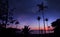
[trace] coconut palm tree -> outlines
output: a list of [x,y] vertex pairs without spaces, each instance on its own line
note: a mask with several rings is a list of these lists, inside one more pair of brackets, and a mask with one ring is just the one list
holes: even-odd
[[42,2],[42,3],[37,5],[39,9],[39,12],[42,11],[43,22],[44,26],[44,33],[46,33],[45,28],[45,23],[44,12],[45,8],[46,8],[48,7],[43,5],[45,4]]
[[37,21],[38,19],[39,27],[39,35],[40,33],[40,19],[41,19],[38,15]]
[[25,36],[23,37],[28,37],[31,31],[29,27],[30,26],[24,26],[23,30],[22,28],[22,34]]
[[24,26],[24,28],[22,30],[23,34],[29,34],[30,32],[30,28],[28,26]]
[[44,19],[46,20],[47,26],[48,28],[48,18]]
[[46,22],[47,28],[48,30],[48,18],[46,18],[45,20]]

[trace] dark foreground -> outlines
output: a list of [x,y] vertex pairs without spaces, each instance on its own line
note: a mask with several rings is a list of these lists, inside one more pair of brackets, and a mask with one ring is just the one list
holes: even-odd
[[35,34],[25,35],[21,34],[17,35],[18,34],[14,35],[10,35],[12,34],[6,36],[9,37],[54,37],[54,34],[47,34],[43,35],[45,34],[41,34],[39,35],[40,34]]
[[10,28],[8,29],[4,28],[0,28],[0,37],[54,37],[54,34],[53,33],[47,34],[26,34],[18,33],[14,32],[17,30],[19,31],[21,30]]

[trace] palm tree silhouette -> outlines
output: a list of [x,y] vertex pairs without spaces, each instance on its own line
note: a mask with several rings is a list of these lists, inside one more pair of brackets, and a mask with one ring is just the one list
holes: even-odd
[[42,2],[42,3],[37,5],[39,9],[39,12],[42,11],[43,22],[44,26],[44,33],[46,33],[45,28],[45,21],[44,12],[45,8],[46,8],[48,7],[43,5],[45,4]]
[[40,33],[40,19],[41,19],[38,15],[37,21],[38,19],[39,27],[39,35]]
[[48,18],[45,19],[47,26],[47,30],[48,28]]
[[[10,17],[10,13],[13,12],[15,10],[15,8],[11,9],[11,10],[9,9],[8,11],[8,0],[1,0],[0,3],[2,5],[0,6],[0,21],[2,21],[2,25],[3,23],[5,24],[3,26],[5,26],[6,27],[7,24],[10,21],[10,19],[12,16]],[[9,11],[10,10],[10,12]],[[4,1],[4,2],[3,2]]]
[[22,30],[23,34],[29,34],[30,33],[30,29],[29,26],[24,26],[24,28]]
[[48,18],[46,18],[47,26],[48,28]]
[[24,26],[23,30],[22,28],[22,34],[25,36],[23,37],[28,37],[30,33],[30,29],[29,26]]

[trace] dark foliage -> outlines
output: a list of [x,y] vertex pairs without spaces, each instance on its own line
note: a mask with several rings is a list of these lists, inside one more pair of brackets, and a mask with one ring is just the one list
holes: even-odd
[[23,30],[22,28],[22,34],[25,36],[23,37],[28,37],[30,34],[30,30],[29,26],[24,26]]
[[55,37],[59,37],[58,36],[60,37],[60,19],[55,20],[57,21],[52,22],[52,27],[54,27],[54,31]]

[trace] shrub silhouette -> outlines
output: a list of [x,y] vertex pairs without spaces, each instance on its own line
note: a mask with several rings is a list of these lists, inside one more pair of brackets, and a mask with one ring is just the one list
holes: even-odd
[[25,34],[30,34],[30,30],[29,26],[24,26],[23,30],[22,28],[22,33]]
[[30,29],[29,26],[24,26],[23,30],[22,28],[22,34],[25,36],[23,37],[28,37],[30,33]]
[[60,19],[55,20],[57,21],[52,22],[52,25],[50,26],[54,27],[54,31],[55,37],[60,36]]

